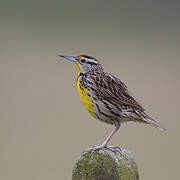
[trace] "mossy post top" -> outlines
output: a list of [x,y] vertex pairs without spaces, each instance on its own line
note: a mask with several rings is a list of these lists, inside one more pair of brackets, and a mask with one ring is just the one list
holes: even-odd
[[113,152],[109,150],[105,149],[101,149],[103,150],[98,150],[92,153],[93,152],[87,152],[83,153],[79,159],[77,161],[73,169],[72,178],[72,180],[139,180],[139,177],[137,165],[133,157],[127,150],[123,149],[121,149],[121,153],[119,152]]

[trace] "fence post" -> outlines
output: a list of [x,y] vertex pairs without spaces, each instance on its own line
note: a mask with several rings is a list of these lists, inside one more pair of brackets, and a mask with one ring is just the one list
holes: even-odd
[[122,151],[117,152],[113,152],[107,149],[103,149],[93,152],[84,152],[74,165],[72,176],[72,180],[139,180],[139,177],[137,165],[133,157],[127,150],[123,149],[120,150]]

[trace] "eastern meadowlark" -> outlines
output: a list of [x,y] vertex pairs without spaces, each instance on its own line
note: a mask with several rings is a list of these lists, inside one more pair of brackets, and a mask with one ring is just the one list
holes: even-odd
[[77,87],[80,97],[85,107],[88,111],[93,117],[102,121],[109,124],[115,125],[114,129],[106,139],[102,145],[92,147],[87,150],[95,150],[99,149],[106,148],[113,150],[116,147],[109,146],[107,145],[112,137],[118,130],[122,122],[127,122],[132,121],[150,124],[157,128],[161,130],[166,130],[162,126],[145,113],[144,109],[135,99],[129,92],[126,85],[122,81],[111,74],[104,72],[103,68],[97,59],[93,57],[86,55],[74,56],[70,56],[58,55],[73,62],[74,62],[78,70]]

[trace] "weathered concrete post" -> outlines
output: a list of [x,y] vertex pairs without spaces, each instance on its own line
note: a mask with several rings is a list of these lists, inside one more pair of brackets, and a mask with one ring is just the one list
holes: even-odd
[[118,152],[113,152],[107,149],[101,149],[103,150],[98,150],[92,153],[93,152],[86,152],[81,155],[81,156],[77,161],[73,169],[72,178],[72,180],[139,180],[139,177],[137,165],[134,159],[131,154],[124,149],[120,149],[122,150]]

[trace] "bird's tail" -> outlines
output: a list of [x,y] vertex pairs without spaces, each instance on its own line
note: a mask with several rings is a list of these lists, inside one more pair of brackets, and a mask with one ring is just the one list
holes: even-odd
[[157,122],[151,118],[147,118],[146,121],[147,123],[152,125],[156,128],[162,131],[163,131],[167,130],[163,127]]
[[150,124],[156,128],[162,131],[165,131],[167,129],[163,127],[157,122],[149,116],[144,112],[139,112],[138,110],[138,114],[137,112],[136,110],[136,114],[137,113],[145,123]]

